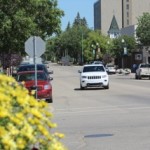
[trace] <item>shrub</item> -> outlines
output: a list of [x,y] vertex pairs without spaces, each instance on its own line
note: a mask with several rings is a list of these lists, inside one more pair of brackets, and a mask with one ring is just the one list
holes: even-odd
[[50,129],[55,127],[57,126],[56,124],[51,122],[52,117],[52,113],[49,112],[47,106],[48,106],[46,102],[41,100],[42,101],[37,101],[33,96],[28,94],[28,90],[21,86],[16,82],[14,78],[6,76],[7,75],[0,75],[0,150],[27,150],[36,149],[35,144],[39,150],[64,150],[66,149],[62,143],[60,141],[60,137],[61,139],[64,135],[60,133],[50,133]]

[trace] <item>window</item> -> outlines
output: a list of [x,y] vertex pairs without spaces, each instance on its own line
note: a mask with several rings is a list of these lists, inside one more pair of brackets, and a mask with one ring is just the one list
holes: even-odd
[[127,10],[129,10],[129,4],[127,4],[126,7]]
[[127,19],[127,25],[129,25],[129,19]]
[[127,17],[129,17],[129,12],[127,12]]
[[88,67],[84,67],[83,72],[104,72],[105,71],[103,66],[86,66]]

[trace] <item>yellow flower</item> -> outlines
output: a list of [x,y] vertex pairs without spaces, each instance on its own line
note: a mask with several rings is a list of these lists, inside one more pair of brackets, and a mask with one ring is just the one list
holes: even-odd
[[39,112],[40,111],[34,108],[33,107],[30,111],[34,116],[40,119],[41,117],[42,119],[42,114]]
[[5,127],[0,126],[0,138],[1,138],[7,134],[7,129],[6,131]]
[[59,141],[59,139],[63,137],[63,134],[55,133],[57,134],[52,134],[50,133],[50,129],[55,127],[58,125],[56,124],[51,122],[52,115],[50,108],[49,110],[48,104],[44,101],[38,101],[31,95],[29,95],[29,93],[27,89],[17,83],[14,78],[6,76],[7,75],[0,75],[0,148],[2,147],[3,149],[8,150],[18,150],[31,149],[31,145],[35,145],[34,144],[39,142],[41,149],[52,150],[65,150],[63,146]]
[[10,122],[7,126],[7,129],[11,135],[18,135],[20,131],[16,128],[17,127],[12,124]]
[[21,112],[17,113],[16,112],[16,117],[21,120],[24,120],[24,116],[22,115],[25,115]]
[[3,118],[9,116],[8,110],[0,106],[0,118]]
[[18,118],[11,116],[10,118],[12,122],[16,124],[17,125],[22,125],[23,122],[18,119]]
[[19,149],[24,149],[26,145],[26,141],[22,138],[18,138],[16,142],[17,145]]
[[15,141],[13,141],[12,137],[8,134],[6,135],[4,135],[2,139],[2,142],[6,148],[6,149],[10,149],[15,150],[17,146],[16,145]]
[[59,138],[64,138],[64,134],[60,133],[56,133],[58,132],[55,133],[53,134]]

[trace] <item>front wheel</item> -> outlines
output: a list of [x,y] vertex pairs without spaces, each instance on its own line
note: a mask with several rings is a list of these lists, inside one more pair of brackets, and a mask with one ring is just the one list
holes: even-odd
[[138,79],[138,77],[139,76],[135,75],[135,79]]
[[85,89],[80,83],[80,89],[83,90]]
[[104,86],[104,89],[109,89],[109,84],[106,86]]
[[47,99],[46,98],[46,102],[51,103],[53,102],[53,99],[51,98]]
[[135,79],[141,79],[141,76],[139,75],[135,75]]

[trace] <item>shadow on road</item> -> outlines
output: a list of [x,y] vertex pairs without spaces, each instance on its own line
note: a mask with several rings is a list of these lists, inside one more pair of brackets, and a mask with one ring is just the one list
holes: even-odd
[[104,137],[113,136],[115,134],[92,134],[90,135],[85,135],[84,138],[95,138]]
[[76,91],[84,91],[91,90],[89,91],[96,90],[107,90],[101,87],[96,88],[90,87],[92,88],[87,88],[83,89],[77,88],[73,89]]

